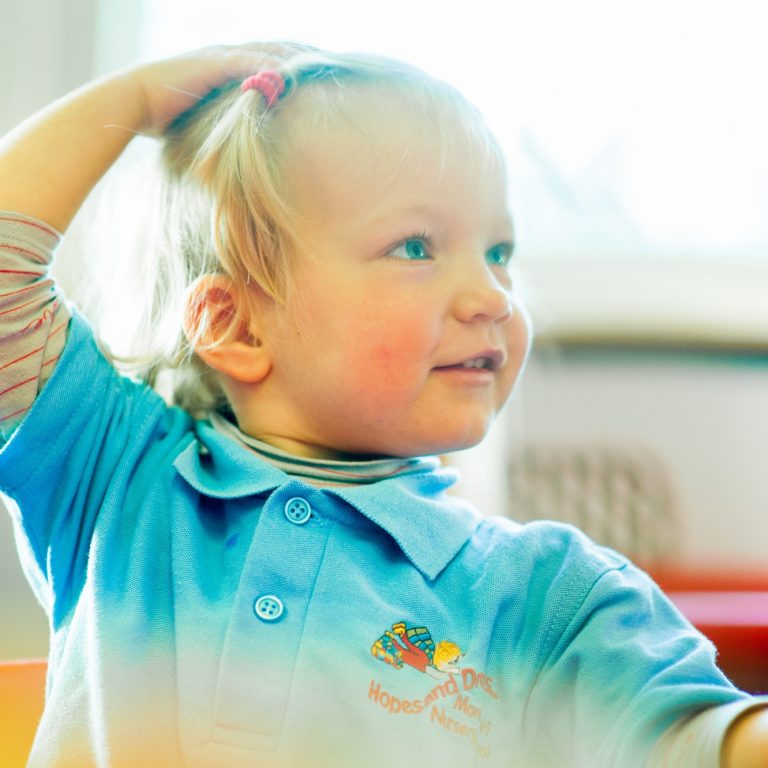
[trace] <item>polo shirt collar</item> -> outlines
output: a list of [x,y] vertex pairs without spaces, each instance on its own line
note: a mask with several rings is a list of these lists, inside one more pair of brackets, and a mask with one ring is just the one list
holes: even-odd
[[[391,536],[405,555],[424,576],[432,580],[439,575],[471,537],[480,520],[479,514],[466,502],[449,494],[448,489],[458,480],[458,473],[453,469],[440,467],[439,459],[424,459],[422,470],[360,486],[324,487],[322,491],[342,499]],[[174,463],[175,468],[191,487],[209,497],[229,499],[267,493],[283,485],[290,476],[265,462],[231,439],[221,434],[205,422],[197,422],[197,437],[179,455]]]
[[179,455],[174,462],[174,467],[190,486],[202,494],[213,498],[232,499],[265,493],[285,483],[286,473],[260,460],[251,452],[231,439],[218,433],[211,425],[205,422],[196,422],[197,439],[192,441]]
[[362,514],[389,534],[412,563],[426,577],[433,581],[445,568],[472,536],[480,521],[480,516],[471,505],[459,498],[450,495],[447,491],[459,478],[455,469],[440,468],[437,458],[433,466],[425,471],[384,480],[367,486],[332,488],[327,491],[348,502]]

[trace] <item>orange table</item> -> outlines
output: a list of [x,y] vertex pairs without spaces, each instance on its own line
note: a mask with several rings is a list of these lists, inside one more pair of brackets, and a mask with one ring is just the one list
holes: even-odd
[[47,665],[46,660],[25,660],[23,661],[0,662],[0,767],[5,768],[24,768],[44,704],[45,680]]

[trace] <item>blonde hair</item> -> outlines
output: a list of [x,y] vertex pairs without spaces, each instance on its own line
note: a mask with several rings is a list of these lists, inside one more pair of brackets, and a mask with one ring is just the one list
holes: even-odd
[[[459,131],[498,161],[499,148],[478,112],[456,89],[408,64],[380,56],[311,52],[292,56],[278,67],[287,84],[286,94],[269,109],[258,91],[241,91],[236,82],[213,93],[169,128],[155,164],[161,171],[157,185],[142,194],[150,213],[137,223],[144,241],[133,246],[139,261],[130,279],[142,281],[141,295],[123,309],[119,327],[124,334],[128,323],[130,342],[114,346],[98,319],[97,326],[108,345],[115,347],[114,361],[156,387],[164,381],[167,398],[197,416],[226,406],[226,399],[216,377],[192,352],[197,339],[187,340],[182,329],[190,289],[203,274],[222,273],[238,284],[260,289],[278,303],[285,304],[291,292],[292,261],[302,246],[298,237],[297,216],[286,193],[285,174],[297,171],[290,164],[298,143],[306,142],[326,130],[354,129],[362,110],[376,108],[378,88],[405,102],[415,123],[434,131],[434,144],[448,152],[448,135]],[[218,340],[232,337],[252,311],[246,289],[245,302]],[[103,319],[117,304],[102,296],[100,315]],[[198,330],[201,339],[205,334],[204,322]]]

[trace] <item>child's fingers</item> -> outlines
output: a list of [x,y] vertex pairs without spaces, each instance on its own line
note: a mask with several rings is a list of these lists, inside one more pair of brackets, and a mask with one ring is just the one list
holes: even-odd
[[234,80],[243,79],[266,67],[276,67],[293,56],[313,49],[308,46],[286,41],[263,43],[252,43],[236,46],[214,46],[144,66],[137,71],[136,75],[143,93],[145,108],[145,130],[151,133],[159,133],[182,113],[191,108],[214,89]]

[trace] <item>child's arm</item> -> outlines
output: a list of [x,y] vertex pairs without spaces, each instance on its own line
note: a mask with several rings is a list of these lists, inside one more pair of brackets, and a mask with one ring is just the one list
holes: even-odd
[[768,764],[768,707],[748,712],[736,721],[730,729],[725,740],[722,758],[722,768],[765,768]]
[[61,99],[20,125],[0,141],[0,210],[11,210],[30,215],[64,231],[91,189],[117,158],[137,132],[158,132],[212,89],[230,80],[243,78],[287,53],[290,47],[279,44],[242,48],[216,47],[126,70],[94,82]]
[[[241,48],[212,48],[126,70],[85,86],[27,120],[0,141],[0,444],[4,443],[24,417],[51,374],[64,347],[70,315],[47,271],[60,231],[65,230],[92,187],[117,158],[135,134],[143,131],[160,133],[169,122],[222,82],[240,79],[297,50],[281,43]],[[19,213],[33,217],[31,222]]]

